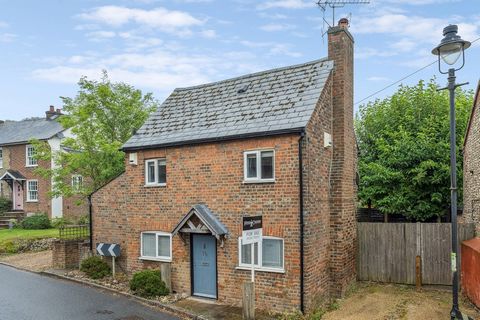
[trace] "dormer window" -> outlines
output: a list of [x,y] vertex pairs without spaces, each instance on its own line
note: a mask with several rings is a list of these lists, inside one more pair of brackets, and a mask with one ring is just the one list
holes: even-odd
[[36,152],[34,146],[30,145],[27,145],[26,148],[26,166],[29,167],[37,166],[38,164],[36,157]]
[[244,182],[248,183],[271,182],[275,182],[274,169],[274,150],[257,150],[255,151],[246,151],[244,154]]
[[166,159],[150,159],[145,161],[145,186],[166,186]]

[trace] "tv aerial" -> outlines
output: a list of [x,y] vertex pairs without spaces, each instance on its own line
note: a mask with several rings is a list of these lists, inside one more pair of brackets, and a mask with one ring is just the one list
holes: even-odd
[[[323,12],[323,22],[329,26],[327,27],[331,27],[335,26],[335,9],[338,8],[342,8],[346,6],[351,4],[355,5],[364,4],[368,4],[371,2],[368,0],[317,0],[317,4]],[[332,24],[329,23],[325,17],[325,14],[328,9],[332,9]],[[351,14],[349,14],[349,20],[351,20]],[[324,35],[323,31],[322,34]]]

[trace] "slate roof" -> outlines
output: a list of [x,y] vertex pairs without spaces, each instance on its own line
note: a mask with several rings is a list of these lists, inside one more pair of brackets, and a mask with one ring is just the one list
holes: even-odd
[[50,138],[64,130],[61,124],[54,120],[48,120],[44,118],[19,121],[5,121],[4,123],[0,123],[0,145],[4,145],[25,143],[32,139],[45,140]]
[[307,125],[333,66],[333,62],[325,58],[298,65],[264,71],[222,81],[192,87],[175,89],[159,108],[123,146],[124,150],[148,148],[229,139],[240,137],[277,134],[287,132],[299,131]]
[[172,235],[174,235],[180,231],[180,230],[187,222],[192,216],[194,213],[210,231],[212,234],[218,238],[221,236],[224,236],[228,234],[228,230],[218,219],[215,215],[206,205],[202,204],[196,204],[192,208],[187,215],[185,215],[172,232]]

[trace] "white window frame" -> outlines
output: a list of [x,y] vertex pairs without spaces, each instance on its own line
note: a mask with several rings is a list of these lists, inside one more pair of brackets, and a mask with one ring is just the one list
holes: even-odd
[[[166,158],[158,158],[156,159],[149,159],[145,160],[144,165],[145,182],[145,186],[151,187],[152,186],[166,186],[166,182],[164,183],[158,183],[159,172],[158,167],[159,162],[163,162],[166,168]],[[155,177],[154,182],[149,182],[148,179],[148,163],[150,162],[154,162],[154,175]]]
[[3,149],[4,148],[0,147],[0,168],[3,168]]
[[71,178],[71,182],[72,190],[76,192],[80,191],[83,186],[83,176],[79,174],[73,174]]
[[25,152],[26,158],[26,167],[34,167],[38,166],[38,160],[32,156],[29,156],[29,149],[35,150],[34,146],[30,145],[26,145],[26,154]]
[[[275,149],[258,149],[260,150],[244,151],[244,183],[268,183],[275,182]],[[261,179],[261,152],[273,152],[272,167],[273,178]],[[247,164],[248,155],[252,154],[256,155],[257,175],[256,177],[248,177],[247,174],[248,167]]]
[[[172,260],[173,249],[172,246],[172,234],[167,232],[157,231],[143,231],[145,232],[141,232],[140,239],[140,255],[139,259],[144,260],[158,261],[165,262],[171,262]],[[149,256],[143,256],[143,234],[155,234],[155,257]],[[158,237],[160,236],[169,236],[170,244],[170,255],[169,257],[163,256],[158,256]]]
[[[27,189],[27,202],[38,202],[38,191],[39,189],[38,184],[38,180],[34,179],[30,180],[28,180],[26,181]],[[30,182],[36,182],[36,190],[30,190]],[[36,191],[36,199],[32,199],[30,196],[30,192],[32,191]]]
[[[263,244],[258,246],[258,255],[257,260],[258,264],[255,264],[255,271],[259,271],[279,273],[285,273],[285,252],[284,239],[282,238],[270,236],[263,236],[262,239],[266,239],[279,240],[282,242],[282,268],[276,267],[262,267],[262,258]],[[251,270],[251,264],[246,264],[242,263],[242,237],[238,237],[238,265],[237,269],[246,270]]]

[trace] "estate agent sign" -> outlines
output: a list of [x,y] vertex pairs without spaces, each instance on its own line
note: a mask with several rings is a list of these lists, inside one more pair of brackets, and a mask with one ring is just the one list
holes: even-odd
[[252,217],[243,217],[242,245],[253,244],[259,242],[261,242],[262,238],[262,216],[256,216]]

